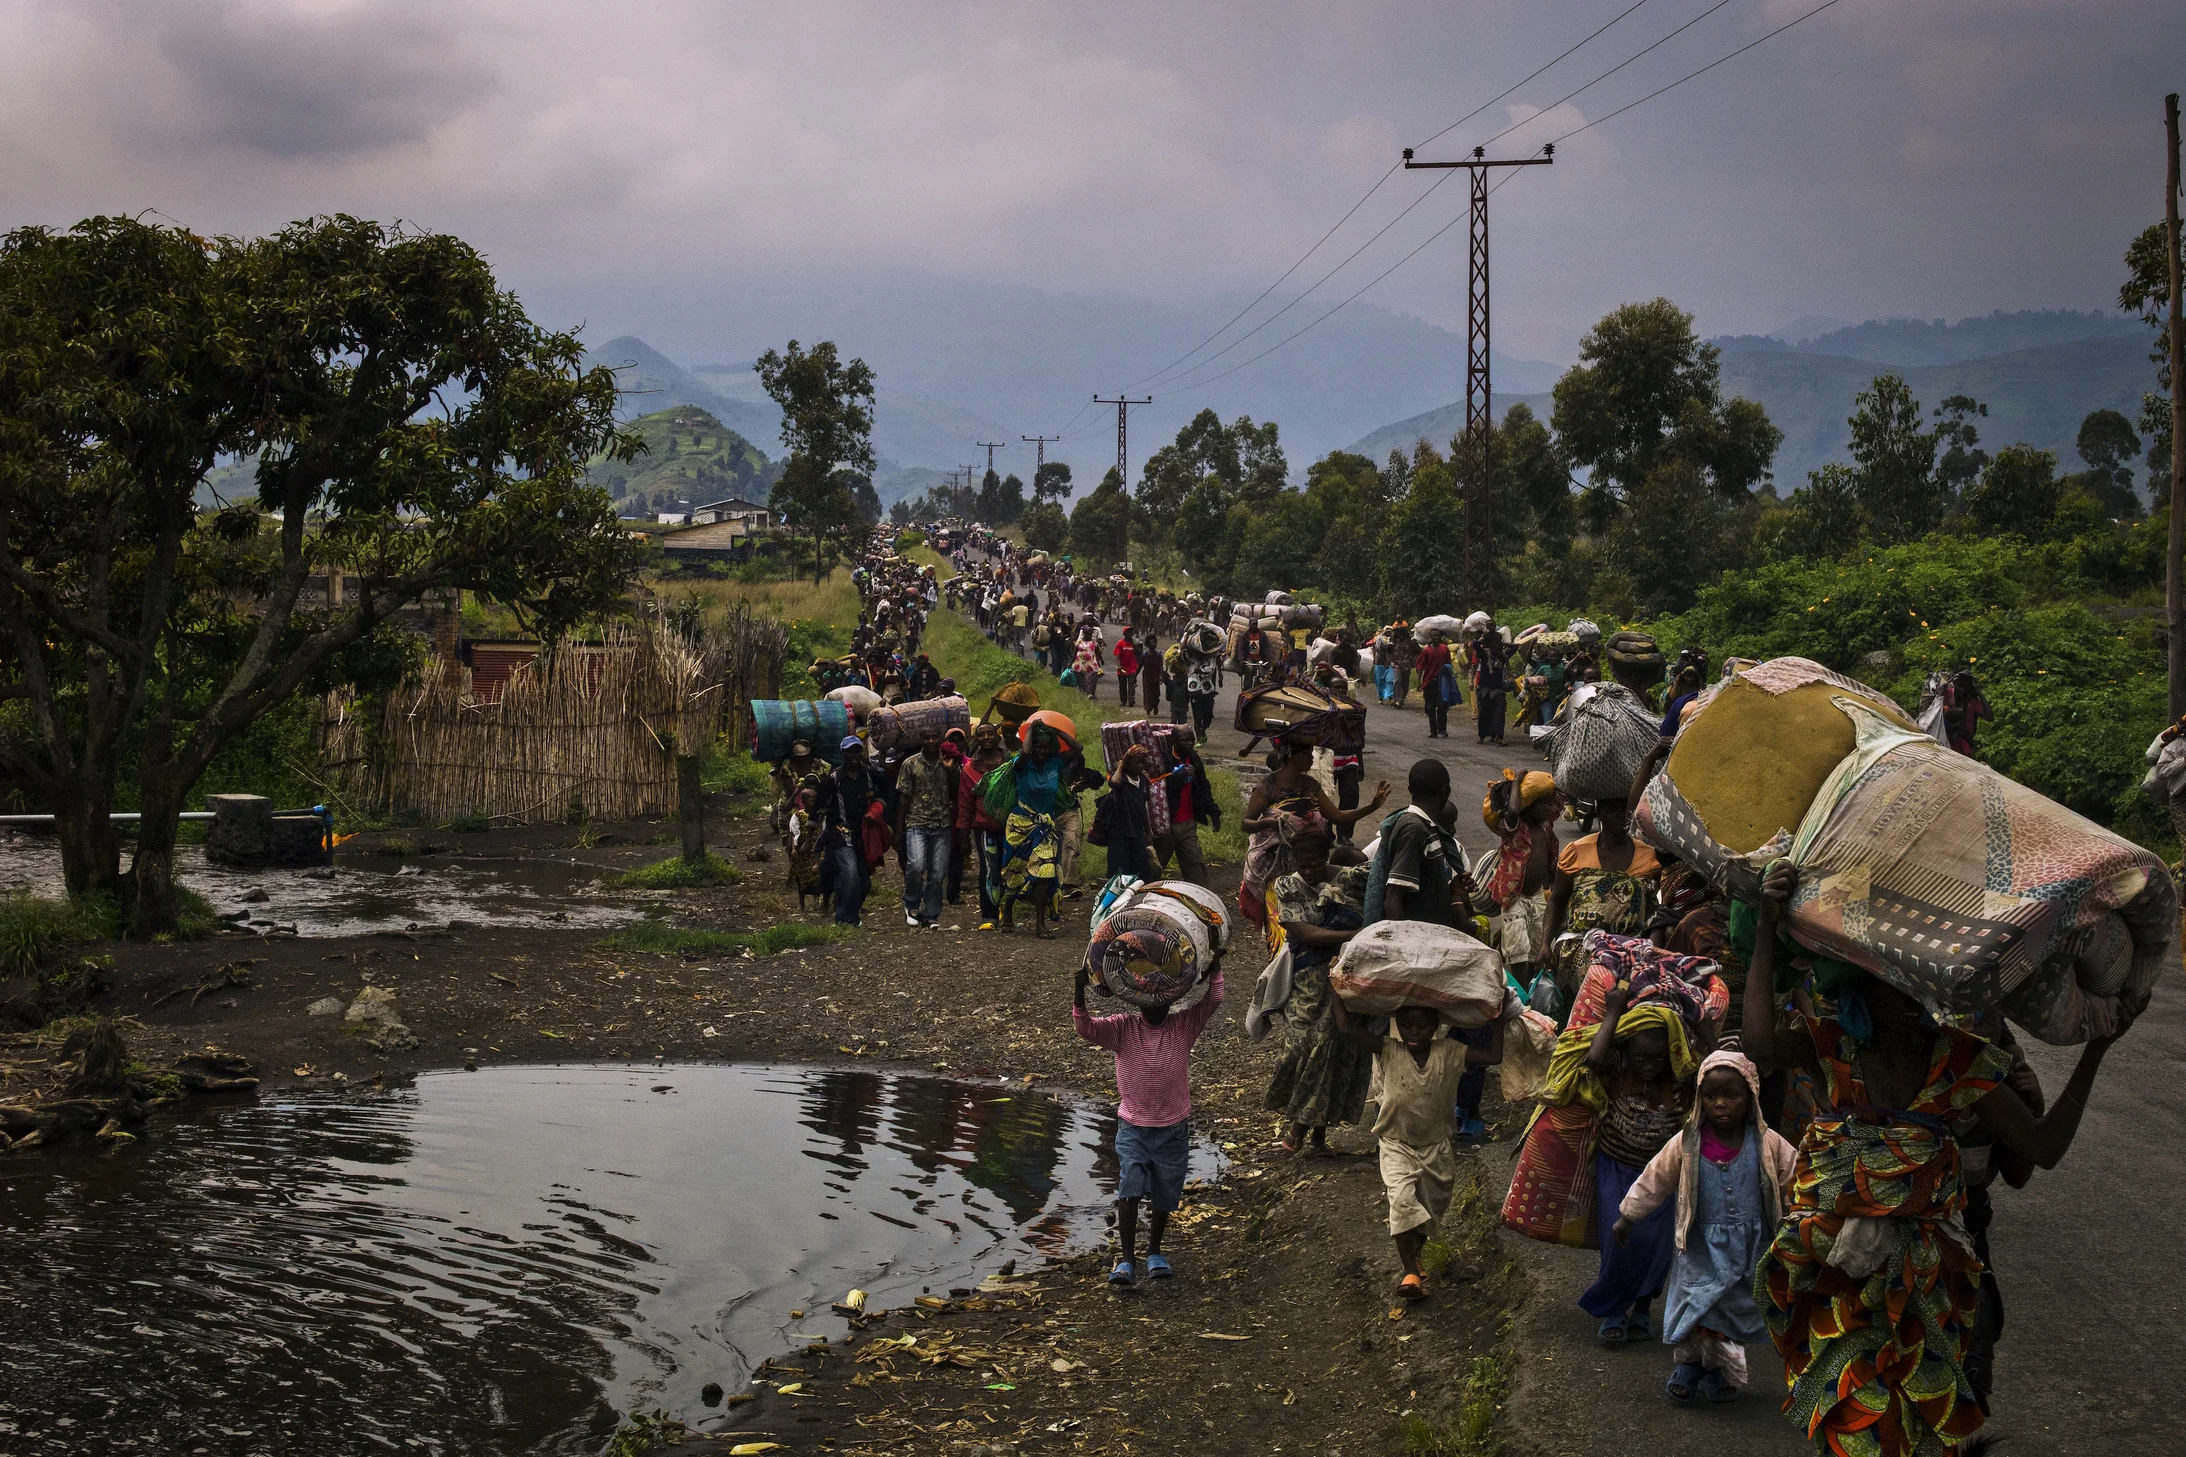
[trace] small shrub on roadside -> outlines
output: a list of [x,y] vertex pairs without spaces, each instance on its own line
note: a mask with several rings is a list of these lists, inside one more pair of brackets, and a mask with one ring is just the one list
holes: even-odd
[[740,870],[722,857],[709,852],[704,861],[694,864],[677,855],[630,871],[618,877],[617,884],[627,887],[649,889],[670,889],[733,885],[739,883],[743,877]]

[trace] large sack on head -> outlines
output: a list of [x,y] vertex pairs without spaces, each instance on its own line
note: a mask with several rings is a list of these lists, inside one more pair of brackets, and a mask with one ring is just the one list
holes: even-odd
[[2077,1042],[2114,1033],[2122,999],[2146,993],[2159,975],[2177,926],[2177,892],[2157,856],[1918,731],[1844,698],[1858,725],[1858,743],[1821,786],[1789,849],[1802,877],[1786,918],[1791,936],[1815,951],[1861,966],[1943,1016],[1999,1010],[2045,1042]]
[[[1453,639],[1466,629],[1469,621],[1462,621],[1445,613],[1420,618],[1414,625],[1415,634],[1423,638],[1432,633],[1440,633]],[[1485,614],[1475,613],[1475,617],[1482,618],[1485,626]]]
[[1093,924],[1085,963],[1099,989],[1134,1006],[1185,1009],[1201,1000],[1230,939],[1230,918],[1219,895],[1184,881],[1159,881],[1129,886],[1104,905]]
[[1562,719],[1548,735],[1556,787],[1572,798],[1591,801],[1625,798],[1642,762],[1659,741],[1659,720],[1631,690],[1619,684],[1586,684],[1572,692]]
[[1342,950],[1330,973],[1330,984],[1351,1011],[1368,1016],[1390,1015],[1405,1005],[1432,1007],[1450,1024],[1465,1027],[1482,1027],[1502,1014],[1507,992],[1501,957],[1493,948],[1454,928],[1424,921],[1381,921],[1359,932]]
[[769,764],[788,757],[797,741],[806,742],[816,755],[830,763],[840,763],[840,742],[852,731],[849,707],[838,701],[754,700],[749,706],[753,760]]
[[1179,639],[1185,650],[1203,656],[1212,656],[1221,653],[1226,641],[1225,635],[1218,625],[1203,618],[1196,618],[1187,624]]
[[1238,694],[1234,724],[1236,731],[1257,738],[1290,738],[1346,755],[1360,752],[1364,743],[1365,707],[1341,701],[1307,684],[1268,684]]
[[970,729],[970,718],[967,701],[960,695],[912,701],[880,708],[868,717],[868,742],[873,751],[884,754],[897,748],[916,748],[928,735],[943,736],[952,728]]
[[864,720],[883,707],[884,702],[880,694],[867,686],[852,684],[831,690],[824,695],[825,699],[843,704]]
[[1647,840],[1719,880],[1728,856],[1754,853],[1780,833],[1788,837],[1798,829],[1822,783],[1853,748],[1856,736],[1852,717],[1833,701],[1841,697],[1863,705],[1903,728],[1915,727],[1898,706],[1879,692],[1803,658],[1786,657],[1750,667],[1708,689],[1686,715],[1673,752],[1639,808],[1640,827]]

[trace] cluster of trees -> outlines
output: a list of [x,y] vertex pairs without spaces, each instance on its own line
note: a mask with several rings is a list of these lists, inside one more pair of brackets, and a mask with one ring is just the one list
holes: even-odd
[[[619,607],[637,556],[605,492],[586,478],[589,461],[632,458],[641,444],[617,423],[613,373],[584,367],[576,335],[540,329],[462,241],[338,216],[300,222],[264,239],[213,238],[132,218],[95,218],[64,232],[28,227],[0,237],[0,769],[29,802],[56,814],[67,890],[111,899],[137,933],[172,930],[180,910],[171,872],[178,814],[207,768],[276,706],[337,685],[387,686],[413,665],[416,640],[392,619],[425,597],[467,588],[489,596],[547,635]],[[197,498],[219,465],[254,458],[256,497],[201,511]],[[111,814],[125,785],[143,814],[127,879]],[[340,606],[305,593],[312,575],[335,568],[347,577]]]

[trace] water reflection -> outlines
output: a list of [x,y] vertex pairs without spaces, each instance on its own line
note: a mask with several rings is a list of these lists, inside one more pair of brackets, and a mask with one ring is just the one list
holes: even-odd
[[[277,927],[310,937],[357,935],[376,931],[457,926],[504,927],[598,927],[620,925],[639,917],[652,900],[618,889],[595,867],[549,860],[418,859],[378,854],[338,854],[333,867],[242,870],[207,862],[201,846],[185,845],[176,850],[177,881],[206,898],[218,914],[245,913],[248,927],[265,933]],[[58,850],[52,838],[0,831],[0,895],[22,892],[57,898],[63,890]]]
[[760,1360],[805,1336],[842,1330],[825,1307],[855,1285],[886,1307],[1032,1253],[1063,1253],[1092,1241],[1112,1186],[1110,1111],[1025,1089],[855,1070],[731,1066],[515,1068],[424,1077],[414,1090],[369,1101],[249,1106],[177,1120],[118,1156],[81,1153],[0,1163],[0,1230],[13,1254],[0,1275],[0,1452],[595,1452],[623,1409],[662,1407],[699,1420],[698,1389],[709,1380],[735,1389]]

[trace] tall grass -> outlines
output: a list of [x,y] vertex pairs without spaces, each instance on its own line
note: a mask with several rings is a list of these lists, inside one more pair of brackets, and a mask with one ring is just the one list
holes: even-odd
[[33,976],[50,956],[62,949],[119,934],[119,915],[110,902],[87,899],[51,900],[20,894],[0,897],[0,977]]
[[611,950],[627,952],[668,953],[750,952],[763,958],[788,950],[835,943],[857,935],[857,928],[832,924],[782,922],[755,932],[733,933],[677,925],[661,920],[643,920],[603,938],[602,945]]

